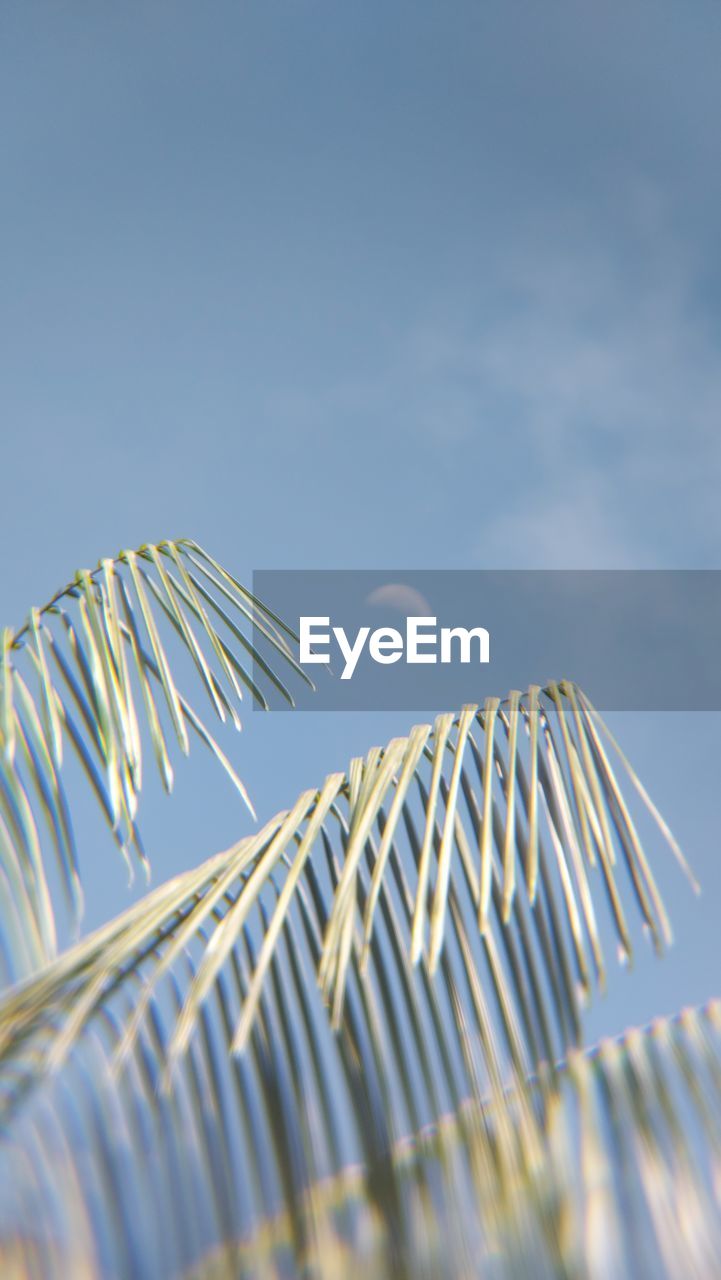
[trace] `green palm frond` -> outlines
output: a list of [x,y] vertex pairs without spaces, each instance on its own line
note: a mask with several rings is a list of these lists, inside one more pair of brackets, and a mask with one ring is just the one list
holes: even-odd
[[[127,1054],[153,999],[159,996],[188,952],[198,963],[169,1038],[165,1068],[168,1075],[185,1054],[209,997],[246,931],[257,954],[233,1031],[232,1047],[237,1053],[247,1044],[285,924],[306,903],[314,904],[317,941],[311,964],[336,1030],[343,1024],[349,983],[358,999],[374,998],[391,1025],[391,1003],[402,997],[399,1018],[416,1025],[420,1000],[443,998],[453,1006],[456,988],[470,992],[487,1073],[522,1078],[530,1071],[549,1072],[555,1059],[578,1041],[580,1009],[595,976],[605,977],[604,934],[632,955],[632,933],[623,900],[628,896],[640,907],[641,921],[659,949],[670,934],[667,917],[622,786],[604,744],[605,726],[580,690],[567,682],[481,710],[469,706],[351,762],[347,774],[331,774],[319,791],[307,791],[258,831],[189,873],[176,877],[66,953],[35,978],[10,991],[0,1005],[0,1072],[10,1063],[15,1089],[63,1063],[88,1023],[129,980],[142,979],[119,1049]],[[526,727],[526,753],[513,726],[514,712]],[[630,766],[621,759],[633,785],[641,787]],[[429,945],[418,946],[428,921]],[[601,920],[598,898],[611,907]],[[15,1105],[12,1089],[3,1104]]]
[[[643,803],[684,867],[677,844],[595,709],[578,687],[565,680],[441,716],[357,760],[229,849],[163,885],[0,997],[0,1112],[4,1156],[23,1172],[0,1227],[6,1258],[24,1274],[241,1276],[459,1276],[483,1274],[593,1275],[600,1239],[619,1276],[636,1274],[624,1198],[633,1192],[649,1258],[668,1270],[685,1246],[701,1267],[715,1241],[713,1186],[703,1171],[718,1151],[709,1125],[695,1147],[683,1138],[686,1107],[718,1117],[718,1006],[584,1054],[579,1047],[581,1010],[594,985],[605,982],[609,946],[632,959],[636,918],[658,951],[670,938],[670,925],[632,809]],[[148,672],[171,708],[163,662]],[[686,1214],[670,1226],[663,1215],[674,1196]],[[50,753],[52,729],[40,692],[39,713]]]
[[14,1171],[2,1248],[26,1268],[18,1274],[85,1275],[257,1277],[307,1274],[327,1280],[350,1276],[613,1276],[615,1280],[684,1275],[712,1277],[720,1242],[718,1162],[721,1151],[721,1001],[634,1030],[557,1063],[552,1093],[537,1079],[480,1085],[483,1060],[466,993],[454,989],[455,1020],[440,1013],[443,1092],[423,1102],[426,1063],[405,1078],[392,1025],[369,996],[351,995],[339,1035],[317,1013],[307,960],[320,952],[320,922],[309,899],[298,917],[287,916],[245,1055],[231,1054],[235,1018],[251,983],[257,953],[247,928],[215,985],[170,1087],[163,1084],[169,1036],[196,966],[189,956],[163,998],[155,998],[120,1072],[116,1068],[128,1012],[124,999],[104,1009],[59,1076],[7,1127],[3,1153]]
[[136,818],[144,768],[144,739],[149,735],[163,787],[173,789],[172,741],[187,755],[192,734],[210,749],[252,812],[248,793],[225,753],[180,689],[176,666],[181,657],[190,662],[214,717],[240,728],[239,705],[244,692],[267,708],[263,685],[277,689],[292,704],[292,693],[281,675],[310,681],[293,655],[294,633],[195,542],[168,540],[102,560],[95,571],[82,570],[41,609],[33,609],[25,625],[16,632],[6,628],[0,639],[0,883],[5,901],[5,957],[9,976],[37,968],[56,952],[56,924],[46,846],[54,847],[58,876],[74,922],[82,911],[82,888],[69,804],[63,781],[63,760],[69,747],[75,754],[132,874],[134,862],[148,869]]

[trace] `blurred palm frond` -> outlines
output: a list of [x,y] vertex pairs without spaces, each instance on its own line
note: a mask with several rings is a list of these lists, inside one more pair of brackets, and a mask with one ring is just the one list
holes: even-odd
[[[412,1040],[405,1053],[422,1052],[410,1070],[398,1035],[369,992],[350,995],[338,1034],[318,1013],[298,929],[288,916],[244,1055],[232,1055],[233,1024],[251,983],[256,953],[248,929],[218,978],[171,1083],[166,1077],[169,1036],[196,966],[189,956],[163,996],[154,996],[133,1047],[117,1066],[127,1015],[122,1002],[101,1012],[60,1073],[7,1125],[2,1155],[14,1172],[2,1227],[4,1256],[18,1258],[18,1274],[48,1277],[118,1275],[258,1278],[306,1275],[330,1280],[352,1277],[579,1276],[633,1280],[654,1276],[712,1276],[721,1243],[719,1156],[721,1152],[721,1001],[636,1029],[587,1051],[575,1049],[556,1065],[550,1092],[537,1076],[501,1083],[490,1074],[468,994],[454,987],[452,1019],[439,997],[442,1039]],[[317,921],[309,903],[301,926],[319,947]],[[437,1049],[444,1064],[438,1073],[432,1065]]]

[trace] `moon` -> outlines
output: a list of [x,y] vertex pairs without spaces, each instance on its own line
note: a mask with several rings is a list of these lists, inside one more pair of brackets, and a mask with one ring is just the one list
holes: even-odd
[[404,616],[432,616],[431,607],[423,595],[416,589],[408,584],[390,582],[373,589],[366,598],[365,603],[374,606],[385,606],[395,609]]

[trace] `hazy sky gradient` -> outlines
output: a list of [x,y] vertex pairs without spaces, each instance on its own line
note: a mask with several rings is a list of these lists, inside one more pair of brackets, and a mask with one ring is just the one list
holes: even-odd
[[[189,3],[185,0],[57,4],[8,0],[0,9],[2,473],[2,621],[17,623],[77,568],[126,546],[170,536],[194,536],[246,578],[259,566],[718,567],[721,562],[721,251],[720,76],[721,7],[716,3],[427,3]],[[647,719],[624,726],[632,753],[687,846],[708,892],[693,914],[682,889],[678,893],[679,950],[637,983],[616,983],[592,1026],[611,1026],[711,994],[721,958],[715,908],[721,888],[717,835],[718,717]],[[264,815],[355,752],[407,726],[398,717],[270,719],[252,715],[236,757]],[[182,792],[175,811],[147,797],[145,830],[159,878],[229,842],[241,827],[221,783],[209,781],[202,806]],[[104,842],[96,861],[84,850],[92,921],[125,904],[122,876]]]

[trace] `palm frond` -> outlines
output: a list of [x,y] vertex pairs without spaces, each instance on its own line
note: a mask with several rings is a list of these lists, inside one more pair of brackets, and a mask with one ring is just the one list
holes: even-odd
[[[659,949],[669,935],[667,917],[622,787],[604,742],[605,726],[580,690],[566,682],[492,708],[464,708],[352,762],[347,774],[332,774],[318,791],[305,791],[288,811],[195,870],[171,880],[7,995],[0,1005],[0,1074],[10,1065],[15,1089],[63,1063],[87,1024],[131,978],[142,977],[119,1047],[127,1055],[154,998],[158,998],[189,951],[197,963],[170,1035],[165,1070],[170,1075],[187,1050],[205,1005],[247,930],[256,956],[233,1031],[232,1049],[240,1053],[249,1040],[286,922],[309,901],[314,905],[318,938],[312,963],[335,1030],[343,1025],[349,986],[357,999],[376,1001],[387,1023],[418,1023],[418,1001],[444,999],[452,1016],[456,990],[469,993],[487,1077],[552,1072],[552,1062],[578,1041],[580,1012],[594,973],[602,981],[605,973],[604,937],[614,936],[626,956],[632,954],[632,933],[623,902],[630,888],[645,928]],[[525,745],[513,728],[513,714],[527,729]],[[417,944],[430,920],[430,944]],[[599,898],[609,904],[604,920],[597,908]],[[16,1097],[11,1088],[3,1102],[10,1109]],[[622,758],[623,769],[635,784],[635,774]]]
[[168,792],[173,788],[172,740],[187,755],[192,734],[210,749],[252,812],[247,790],[215,738],[180,689],[176,668],[182,656],[190,661],[214,717],[240,728],[239,705],[244,692],[267,708],[263,684],[279,689],[291,704],[293,695],[279,673],[311,683],[293,653],[295,634],[196,543],[165,541],[101,560],[95,571],[82,570],[41,609],[33,609],[25,625],[15,632],[5,628],[0,644],[0,870],[4,895],[11,905],[5,957],[9,977],[37,968],[56,953],[56,925],[46,844],[54,847],[56,871],[74,922],[82,912],[82,888],[70,809],[63,780],[63,762],[68,747],[74,752],[132,874],[135,863],[148,870],[136,818],[144,768],[144,739],[149,735],[162,783]]
[[[163,999],[156,997],[120,1073],[116,1050],[124,1035],[129,994],[101,1013],[55,1081],[18,1114],[6,1130],[1,1158],[12,1162],[13,1175],[0,1226],[3,1256],[22,1260],[20,1274],[83,1275],[258,1277],[301,1274],[331,1280],[347,1276],[460,1277],[472,1274],[623,1278],[713,1276],[720,1241],[721,1065],[721,1000],[635,1030],[558,1062],[550,1095],[538,1078],[479,1087],[482,1059],[466,992],[454,990],[455,1027],[442,1016],[443,1079],[448,1088],[425,1110],[419,1099],[436,1046],[426,1033],[425,1056],[406,1080],[393,1027],[369,994],[351,993],[339,1036],[319,1017],[307,962],[319,956],[322,923],[309,896],[297,918],[287,915],[245,1055],[231,1054],[235,1020],[247,994],[258,957],[247,927],[207,1001],[170,1088],[163,1086],[168,1040],[196,963],[188,956]],[[406,1112],[403,1096],[417,1100]]]
[[[188,1274],[345,1276],[369,1269],[377,1275],[466,1276],[480,1257],[501,1276],[533,1261],[535,1275],[591,1275],[599,1231],[623,1273],[633,1241],[625,1238],[622,1199],[634,1178],[650,1254],[667,1267],[684,1245],[690,1222],[664,1226],[663,1204],[678,1194],[690,1216],[701,1151],[681,1143],[683,1106],[660,1087],[676,1061],[686,1089],[701,1079],[686,1054],[703,1052],[706,1073],[691,1102],[718,1113],[718,1007],[680,1020],[681,1032],[634,1037],[585,1057],[577,1047],[582,999],[603,976],[609,936],[630,956],[634,932],[624,903],[628,894],[658,949],[669,936],[667,917],[633,818],[625,778],[654,815],[679,858],[680,851],[589,701],[575,686],[563,683],[448,715],[368,753],[228,850],[170,881],[0,999],[0,1112],[6,1148],[29,1174],[8,1211],[7,1248],[42,1254],[43,1275],[67,1274],[68,1256],[58,1242],[71,1223],[74,1273]],[[58,1237],[40,1242],[34,1233],[40,1216],[50,1232],[58,1186]],[[702,1189],[704,1231],[712,1231],[711,1193]],[[696,1223],[699,1250],[711,1247]]]

